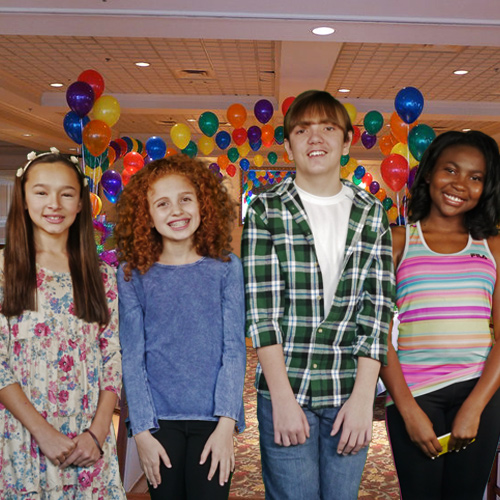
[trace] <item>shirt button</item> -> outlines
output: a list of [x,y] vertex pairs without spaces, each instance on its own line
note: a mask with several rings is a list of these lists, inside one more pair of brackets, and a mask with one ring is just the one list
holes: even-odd
[[315,369],[319,368],[318,367],[318,366],[315,362],[313,365],[314,370]]
[[321,328],[319,328],[318,331],[318,333],[323,333],[323,329]]

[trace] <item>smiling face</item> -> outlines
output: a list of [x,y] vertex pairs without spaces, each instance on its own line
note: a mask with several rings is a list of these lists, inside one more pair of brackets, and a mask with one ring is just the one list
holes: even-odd
[[147,196],[152,223],[163,239],[163,247],[175,245],[183,245],[190,251],[193,246],[193,237],[201,222],[198,199],[194,187],[184,175],[171,174],[163,177],[153,183],[148,191]]
[[82,206],[79,180],[77,174],[72,168],[61,162],[49,163],[40,162],[29,169],[24,187],[26,208],[32,221],[35,241],[42,237],[48,236],[52,238],[67,238],[69,230]]
[[437,214],[446,217],[461,216],[476,207],[482,195],[486,174],[485,158],[479,150],[471,146],[465,145],[457,145],[446,148],[441,154],[427,180],[429,184],[429,192],[432,203],[430,215]]

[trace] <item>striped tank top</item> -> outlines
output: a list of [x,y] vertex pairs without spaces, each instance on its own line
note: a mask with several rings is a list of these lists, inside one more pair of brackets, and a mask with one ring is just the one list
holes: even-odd
[[477,378],[481,375],[484,364],[492,345],[492,335],[490,331],[490,323],[492,300],[496,277],[496,263],[485,240],[473,240],[470,235],[466,248],[454,254],[440,254],[433,251],[427,246],[419,223],[406,226],[406,244],[402,260],[396,272],[397,290],[397,304],[399,315],[398,355],[406,381],[413,395],[417,396],[431,392],[456,383]]

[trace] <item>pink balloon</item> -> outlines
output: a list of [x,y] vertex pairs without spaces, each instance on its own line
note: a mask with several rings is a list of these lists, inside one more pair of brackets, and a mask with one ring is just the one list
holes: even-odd
[[393,191],[398,192],[404,187],[408,180],[409,172],[409,168],[408,161],[402,156],[398,154],[391,154],[384,159],[381,164],[381,174],[384,181]]

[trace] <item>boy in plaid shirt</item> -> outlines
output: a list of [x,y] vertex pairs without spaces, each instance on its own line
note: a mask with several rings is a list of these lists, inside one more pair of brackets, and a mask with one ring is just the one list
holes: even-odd
[[248,208],[242,240],[242,257],[246,281],[247,333],[257,350],[259,361],[256,377],[262,467],[267,499],[282,500],[356,499],[371,435],[374,395],[380,365],[386,361],[388,327],[392,315],[394,286],[390,230],[385,212],[377,199],[352,183],[340,179],[340,157],[349,153],[353,129],[345,107],[325,91],[307,91],[295,98],[285,117],[285,147],[296,168],[295,179],[289,178],[256,198]]

